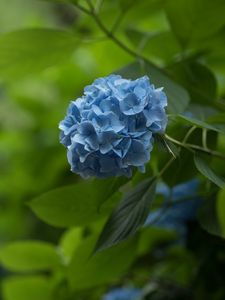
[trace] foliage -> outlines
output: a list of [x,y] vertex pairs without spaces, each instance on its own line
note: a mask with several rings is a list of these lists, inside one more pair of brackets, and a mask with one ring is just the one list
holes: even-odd
[[[225,52],[225,5],[223,0],[144,0],[140,1],[126,0],[2,0],[0,4],[0,206],[0,259],[1,293],[4,300],[42,299],[47,300],[93,300],[104,299],[114,291],[134,289],[139,291],[137,300],[191,299],[224,300],[225,294],[223,275],[225,263],[225,194],[224,190],[225,166]],[[163,86],[168,99],[168,125],[165,134],[154,134],[154,149],[144,175],[135,170],[132,178],[82,179],[70,172],[64,148],[60,145],[58,125],[65,115],[70,100],[74,100],[83,94],[83,88],[96,78],[106,76],[113,73],[129,79],[135,79],[147,74],[156,88]],[[200,183],[196,191],[194,187],[185,188],[190,179]],[[194,203],[198,213],[188,219],[188,214]],[[183,192],[175,194],[181,185]],[[150,225],[144,226],[147,216]],[[194,198],[190,191],[195,191]]]

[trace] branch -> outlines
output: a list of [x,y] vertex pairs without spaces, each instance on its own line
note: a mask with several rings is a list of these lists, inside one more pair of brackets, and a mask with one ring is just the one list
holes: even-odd
[[169,168],[176,158],[177,157],[172,156],[170,159],[160,171],[157,175],[156,177],[159,178],[163,175],[165,171]]
[[[118,46],[136,59],[139,59],[145,62],[158,69],[159,68],[155,65],[145,57],[134,50],[130,48],[114,35],[113,32],[109,31],[102,22],[98,15],[97,13],[96,15],[95,9],[91,1],[92,0],[86,0],[89,6],[89,10],[78,4],[75,4],[76,7],[82,11],[93,17],[99,27],[105,34],[108,38],[115,42]],[[225,156],[222,154],[218,152],[198,146],[198,145],[189,144],[187,143],[178,141],[167,135],[164,135],[165,138],[178,145],[192,152],[195,152],[192,150],[197,150],[224,160],[225,160]],[[190,132],[189,134],[193,133],[194,127]],[[185,140],[190,136],[188,135]]]
[[[85,13],[92,16],[99,27],[105,34],[108,38],[115,42],[118,46],[129,54],[136,59],[142,60],[142,61],[146,62],[153,67],[158,69],[158,67],[144,56],[134,50],[130,48],[114,35],[113,32],[107,29],[99,17],[97,13],[96,15],[95,9],[91,1],[90,0],[86,0],[88,5],[89,5],[89,10],[80,5],[76,4],[75,5],[76,7]],[[161,71],[165,73],[165,71],[160,69]]]
[[193,150],[199,151],[207,154],[218,158],[221,159],[225,160],[225,156],[221,153],[207,148],[207,149],[203,147],[197,145],[186,143],[181,142],[171,137],[166,134],[164,136],[165,140],[166,139],[181,147],[186,149],[192,152],[193,152]]
[[80,10],[85,13],[89,15],[92,15],[91,11],[88,10],[88,9],[77,3],[74,5]]

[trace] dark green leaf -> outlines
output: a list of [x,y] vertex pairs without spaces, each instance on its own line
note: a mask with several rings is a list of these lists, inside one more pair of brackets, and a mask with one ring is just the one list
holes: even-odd
[[222,124],[220,123],[224,124],[225,122],[225,113],[218,113],[220,114],[215,114],[210,116],[207,118],[207,122],[214,124],[216,123],[217,124]]
[[119,4],[120,4],[122,10],[125,11],[129,9],[134,5],[136,1],[134,0],[119,0]]
[[166,10],[167,15],[172,28],[174,32],[184,47],[194,41],[203,40],[219,30],[225,23],[225,2],[222,0],[217,0],[213,1],[209,0],[171,0],[167,1]]
[[199,210],[198,215],[198,220],[202,228],[211,234],[218,236],[221,236],[222,234],[221,227],[219,223],[218,217],[216,209],[216,202],[214,198],[208,198],[210,199],[205,199]]
[[[196,169],[194,163],[192,159],[193,159],[192,153],[191,153],[185,149],[180,149],[178,159],[174,160],[173,164],[170,167],[163,175],[163,179],[166,183],[172,187],[180,183],[182,183],[189,180],[194,176],[196,176]],[[161,169],[165,163],[166,162],[162,162],[161,165]]]
[[172,65],[167,68],[169,72],[172,72],[178,83],[185,87],[188,91],[192,100],[193,101],[199,103],[213,105],[217,97],[217,82],[214,74],[207,66],[195,61],[192,59],[187,59]]
[[150,253],[151,250],[158,244],[167,242],[170,243],[176,240],[177,236],[176,232],[169,229],[164,228],[154,227],[154,223],[152,226],[144,227],[141,232],[140,234],[140,238],[138,248],[138,255],[142,256],[143,255]]
[[168,112],[172,114],[172,113],[177,114],[185,111],[190,100],[189,94],[187,92],[184,88],[171,79],[164,73],[163,73],[158,69],[150,65],[146,64],[146,71],[152,81],[156,86],[160,86],[164,87],[165,92],[168,98]]
[[225,186],[225,182],[223,178],[220,177],[216,174],[214,172],[208,165],[206,161],[199,155],[195,155],[194,158],[194,160],[196,167],[200,173],[202,173],[204,176],[217,185],[222,188]]
[[113,206],[120,198],[120,192],[114,193],[124,181],[121,179],[96,180],[90,181],[82,181],[74,185],[59,188],[48,192],[32,200],[29,204],[34,213],[45,222],[54,226],[65,227],[86,225],[110,213]]
[[73,34],[65,31],[50,29],[26,29],[8,33],[0,36],[0,76],[6,77],[7,76],[15,75],[19,76],[43,70],[48,67],[60,63],[73,53],[78,43],[78,41]]
[[168,98],[168,112],[172,114],[183,113],[186,108],[189,102],[189,96],[185,89],[184,89],[165,74],[164,71],[158,68],[147,63],[141,65],[138,63],[134,63],[122,69],[116,72],[116,73],[120,74],[125,77],[133,79],[144,75],[148,75],[150,79],[151,83],[152,83],[157,87],[164,87],[164,90]]
[[218,219],[220,226],[223,238],[224,236],[225,238],[225,189],[221,189],[223,190],[219,191],[217,199],[217,213]]
[[3,247],[0,251],[0,263],[5,267],[10,270],[23,272],[27,271],[31,271],[51,269],[59,266],[60,262],[59,256],[57,254],[56,250],[53,245],[45,242],[35,241],[23,241],[11,243]]
[[[209,118],[217,113],[217,110],[215,109],[211,106],[194,103],[192,102],[188,107],[188,112],[190,112],[191,117],[197,119],[201,120],[210,124],[209,120],[208,120]],[[213,103],[212,104],[213,106]]]
[[155,195],[156,180],[152,179],[148,179],[140,183],[136,187],[126,194],[121,202],[118,206],[114,211],[107,222],[100,236],[96,246],[96,252],[110,247],[134,235],[139,228],[143,225],[148,215],[150,207]]
[[221,129],[216,127],[216,126],[211,125],[203,121],[199,120],[195,118],[182,115],[178,115],[176,116],[175,117],[175,118],[183,120],[183,121],[187,121],[187,122],[200,128],[204,128],[206,129],[215,131],[221,133],[225,134]]
[[74,253],[73,257],[68,269],[68,277],[70,285],[73,290],[80,290],[89,288],[117,280],[122,275],[123,275],[132,263],[135,258],[137,242],[135,239],[129,240],[126,241],[105,251],[98,253],[93,256],[92,255],[96,241],[96,237],[89,237],[78,247]]

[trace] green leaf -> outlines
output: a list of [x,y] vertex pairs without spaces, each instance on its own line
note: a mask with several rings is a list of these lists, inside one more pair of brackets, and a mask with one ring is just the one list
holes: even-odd
[[0,76],[4,77],[19,76],[41,71],[49,67],[60,63],[64,60],[68,59],[68,56],[72,55],[78,43],[77,38],[71,33],[53,29],[24,29],[8,33],[0,36]]
[[18,272],[35,271],[52,269],[58,267],[60,264],[60,259],[53,245],[49,243],[38,241],[23,241],[19,242],[14,242],[7,245],[0,249],[0,263],[6,268],[12,271]]
[[220,226],[223,238],[224,236],[225,238],[225,189],[223,189],[219,191],[217,199],[217,213],[218,219]]
[[190,100],[189,96],[185,89],[179,85],[167,76],[163,71],[158,68],[147,63],[142,66],[137,62],[132,64],[131,64],[116,72],[127,78],[135,79],[142,76],[147,75],[149,76],[151,83],[158,87],[164,87],[164,90],[168,98],[168,112],[172,114],[176,114],[184,112]]
[[136,239],[128,240],[118,245],[107,250],[96,254],[92,256],[95,244],[96,244],[96,236],[92,236],[83,241],[83,242],[75,251],[71,262],[68,268],[68,278],[70,285],[73,290],[79,290],[91,288],[100,285],[108,283],[118,279],[125,274],[126,270],[130,267],[135,258],[137,242]]
[[[166,24],[167,20],[163,14],[162,7],[164,6],[165,0],[143,0],[139,1],[131,0],[118,0],[119,4],[120,4],[121,10],[126,12],[126,22],[129,24],[143,23],[147,22],[148,26],[148,27],[154,25],[161,29],[162,28],[168,28],[168,24]],[[112,2],[116,3],[117,0]],[[118,7],[117,10],[118,12]]]
[[225,186],[225,182],[223,178],[220,177],[216,174],[214,172],[208,165],[206,161],[199,155],[195,155],[194,158],[194,160],[196,167],[200,173],[204,175],[207,178],[218,186],[222,188]]
[[76,248],[78,247],[82,240],[82,228],[70,228],[72,229],[68,229],[63,235],[60,241],[60,248],[65,259],[65,263],[67,264],[70,260]]
[[225,113],[220,113],[212,115],[207,118],[207,122],[208,122],[213,124],[214,123],[222,124],[220,123],[224,124],[225,122]]
[[[196,176],[196,169],[193,160],[193,154],[185,149],[180,149],[178,159],[174,160],[170,167],[163,175],[163,179],[167,184],[171,186],[171,187],[189,180],[193,177]],[[161,162],[161,166],[162,168],[165,163],[164,161],[163,164]],[[170,175],[173,174],[172,176]]]
[[74,185],[62,187],[48,192],[32,200],[29,204],[34,213],[41,219],[50,225],[62,227],[81,226],[88,224],[103,217],[111,212],[113,205],[120,199],[120,192],[113,193],[124,183],[125,179],[119,178],[121,179],[96,180],[90,181],[82,181]]
[[[168,247],[166,253],[166,258],[160,259],[156,262],[155,270],[153,269],[152,276],[162,278],[166,278],[170,282],[176,282],[176,285],[181,286],[187,286],[191,281],[193,277],[193,273],[196,268],[198,264],[198,260],[192,251],[191,251],[185,247],[180,246],[182,245],[173,244],[173,246]],[[160,294],[163,296],[157,299],[166,299],[165,295],[172,294],[171,299],[179,299],[176,297],[177,293],[172,291],[171,286],[169,286],[168,289],[161,293]],[[187,294],[181,292],[181,299],[185,299]],[[160,293],[158,288],[157,290],[156,294]],[[186,298],[189,299],[189,296]]]
[[214,104],[217,97],[217,82],[214,74],[207,66],[200,63],[192,59],[187,59],[171,65],[166,69],[173,74],[177,81],[179,83],[187,89],[191,97],[192,101],[206,105],[206,103],[210,105]]
[[[180,54],[181,50],[180,46],[176,38],[171,31],[153,32],[143,32],[138,30],[134,28],[128,28],[126,31],[127,36],[134,45],[140,52],[145,54],[145,56],[154,59],[159,59],[163,61],[169,62],[173,59],[175,55]],[[163,43],[164,47],[161,47]]]
[[174,32],[181,43],[184,46],[193,42],[194,41],[199,41],[209,37],[223,27],[225,23],[225,4],[224,0],[217,0],[213,1],[209,0],[171,0],[166,2],[166,11],[169,21]]
[[[210,124],[209,119],[212,116],[216,114],[216,110],[212,107],[213,105],[213,103],[212,102],[212,106],[204,105],[196,103],[191,103],[188,107],[188,112],[190,112],[190,114],[191,118],[195,118],[196,119],[201,120]],[[215,121],[214,123],[216,123]],[[213,122],[212,123],[213,125]]]
[[175,144],[170,141],[165,139],[162,135],[157,134],[156,136],[155,134],[155,140],[157,144],[158,142],[159,147],[163,148],[164,149],[168,152],[174,157],[175,157],[175,158],[179,156],[180,152],[180,150]]
[[168,112],[171,113],[180,113],[185,111],[190,100],[190,98],[188,92],[181,86],[171,79],[164,73],[163,73],[158,69],[150,65],[146,64],[146,71],[152,81],[156,86],[160,86],[164,87],[165,92],[168,98]]
[[[225,134],[221,129],[214,126],[203,121],[199,120],[195,118],[182,115],[176,115],[178,116],[174,116],[177,119],[179,119],[187,122],[200,128],[204,128],[206,129],[215,131],[221,133]],[[173,116],[171,117],[173,118]]]
[[110,247],[134,235],[139,228],[143,225],[149,213],[150,206],[154,198],[155,194],[156,180],[152,179],[148,179],[140,183],[136,187],[126,194],[121,202],[118,206],[113,212],[106,224],[102,232],[96,245],[96,252]]
[[52,297],[52,288],[50,280],[46,277],[42,276],[14,276],[12,277],[8,277],[10,278],[4,280],[2,285],[3,293],[4,300],[53,300]]
[[204,199],[204,200],[199,210],[198,215],[198,220],[202,228],[208,232],[209,233],[218,236],[222,237],[222,232],[221,227],[219,222],[218,217],[216,206],[216,202],[214,197],[208,199]]
[[142,256],[146,254],[149,254],[152,249],[156,246],[162,244],[166,242],[170,243],[176,241],[177,239],[177,235],[175,231],[168,229],[164,228],[154,227],[154,223],[152,226],[148,226],[143,228],[140,233],[140,236],[138,248],[138,255]]
[[79,2],[79,0],[43,0],[43,1],[56,3],[60,2],[59,3],[61,2],[62,3],[70,3],[75,4]]
[[123,11],[127,11],[129,9],[134,5],[136,1],[134,0],[119,0],[119,5],[120,3],[121,8]]

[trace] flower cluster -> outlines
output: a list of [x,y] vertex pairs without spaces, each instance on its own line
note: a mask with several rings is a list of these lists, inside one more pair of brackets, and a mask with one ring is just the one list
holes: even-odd
[[122,288],[117,288],[112,290],[103,297],[103,300],[135,300],[139,298],[141,293],[141,290],[136,288],[132,288],[120,287]]
[[[202,203],[202,199],[198,195],[199,182],[196,178],[175,186],[171,190],[166,184],[162,183],[157,186],[156,194],[164,196],[164,200],[162,204],[162,207],[150,213],[146,221],[145,225],[148,225],[174,230],[177,232],[180,242],[184,243],[186,239],[187,229],[187,223],[191,221],[195,220],[198,210]],[[168,203],[172,204],[168,208]]]
[[167,99],[165,94],[161,88],[156,88],[151,85],[147,76],[142,77],[136,80],[123,79],[120,75],[110,75],[110,76],[98,79],[84,89],[84,95],[76,100],[71,102],[66,116],[64,120],[60,122],[59,127],[61,131],[60,138],[61,143],[68,149],[68,160],[71,166],[71,170],[85,178],[93,176],[97,177],[120,176],[120,175],[131,176],[133,167],[137,167],[140,171],[144,172],[146,163],[150,160],[150,153],[153,147],[153,133],[162,133],[165,129],[167,122],[165,110],[167,103]]

